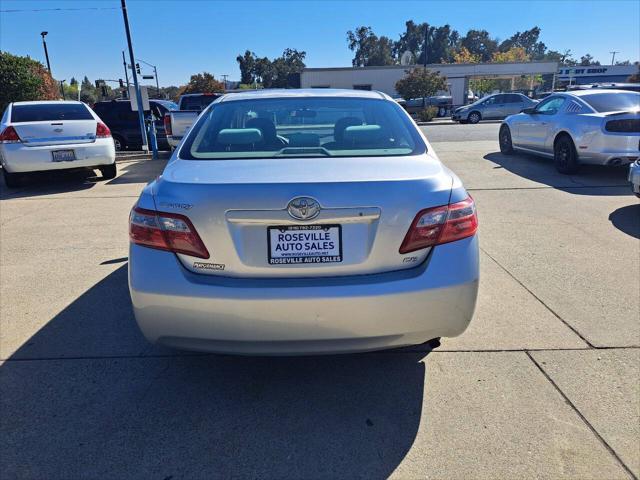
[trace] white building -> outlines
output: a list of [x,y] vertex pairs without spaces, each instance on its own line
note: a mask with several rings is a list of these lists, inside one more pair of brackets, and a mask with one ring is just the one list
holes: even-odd
[[[422,68],[422,66],[394,66],[319,68],[305,68],[301,74],[300,83],[301,88],[334,88],[376,90],[384,92],[394,97],[398,96],[395,87],[396,82],[404,76],[407,69]],[[524,63],[490,63],[468,64],[433,64],[427,65],[428,70],[438,71],[442,75],[446,77],[454,105],[460,105],[465,103],[469,79],[474,77],[493,78],[509,78],[533,75],[555,74],[559,71],[557,62],[528,62]]]

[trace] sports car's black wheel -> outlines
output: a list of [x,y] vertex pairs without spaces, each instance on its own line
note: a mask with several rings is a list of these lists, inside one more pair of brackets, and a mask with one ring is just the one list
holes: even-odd
[[511,135],[510,129],[507,125],[501,125],[499,133],[499,142],[501,154],[510,155],[514,152],[513,148]]
[[554,160],[556,168],[561,174],[572,174],[577,172],[579,168],[577,153],[573,141],[567,134],[559,136],[555,141],[554,146]]

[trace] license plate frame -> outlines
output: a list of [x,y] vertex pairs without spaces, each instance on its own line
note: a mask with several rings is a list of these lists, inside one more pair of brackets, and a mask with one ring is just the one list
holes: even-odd
[[56,162],[75,161],[76,159],[75,151],[72,149],[67,149],[65,150],[54,150],[50,153],[52,153],[52,162]]
[[[267,261],[269,265],[317,265],[343,263],[342,225],[338,224],[322,224],[320,225],[279,225],[267,227]],[[336,254],[335,250],[337,250],[337,255],[333,254],[326,254],[318,252],[314,255],[309,253],[312,249],[307,249],[304,255],[278,256],[273,256],[272,246],[277,247],[273,245],[272,238],[272,231],[300,233],[298,232],[317,232],[324,233],[328,232],[330,236],[328,240],[308,240],[311,242],[330,242],[334,239],[333,235],[329,232],[337,230],[337,248],[325,249]],[[323,249],[313,249],[317,251]]]

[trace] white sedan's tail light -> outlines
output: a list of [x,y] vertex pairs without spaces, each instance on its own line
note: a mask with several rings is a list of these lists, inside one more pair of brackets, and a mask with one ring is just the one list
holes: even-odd
[[470,196],[463,201],[452,204],[430,208],[420,211],[416,216],[409,229],[399,250],[401,254],[407,253],[428,247],[451,242],[472,236],[477,232],[478,222],[474,201]]
[[129,231],[130,241],[135,244],[147,247],[208,259],[210,255],[190,220],[186,216],[172,213],[160,212],[134,207],[130,213]]
[[22,141],[13,126],[7,126],[0,134],[0,143],[19,143]]
[[103,123],[101,122],[97,122],[96,129],[96,138],[107,138],[111,137],[111,132],[109,128]]

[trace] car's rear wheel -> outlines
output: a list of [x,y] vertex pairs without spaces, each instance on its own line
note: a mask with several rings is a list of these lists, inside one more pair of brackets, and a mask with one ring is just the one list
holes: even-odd
[[468,117],[468,122],[472,124],[477,124],[481,119],[481,115],[479,112],[473,111],[475,112],[471,112]]
[[126,144],[123,138],[119,136],[115,135],[114,134],[113,139],[116,152],[117,151],[122,151],[126,149]]
[[3,175],[6,186],[10,188],[17,188],[23,185],[22,176],[18,174],[9,172],[5,169],[3,169]]
[[573,141],[567,134],[559,136],[554,143],[554,160],[556,168],[561,174],[572,174],[577,172],[579,168],[577,153]]
[[511,135],[510,132],[510,128],[506,125],[502,125],[499,132],[499,141],[501,154],[510,155],[514,152],[513,148]]
[[112,179],[116,177],[117,173],[116,163],[102,167],[99,168],[103,178],[106,179]]

